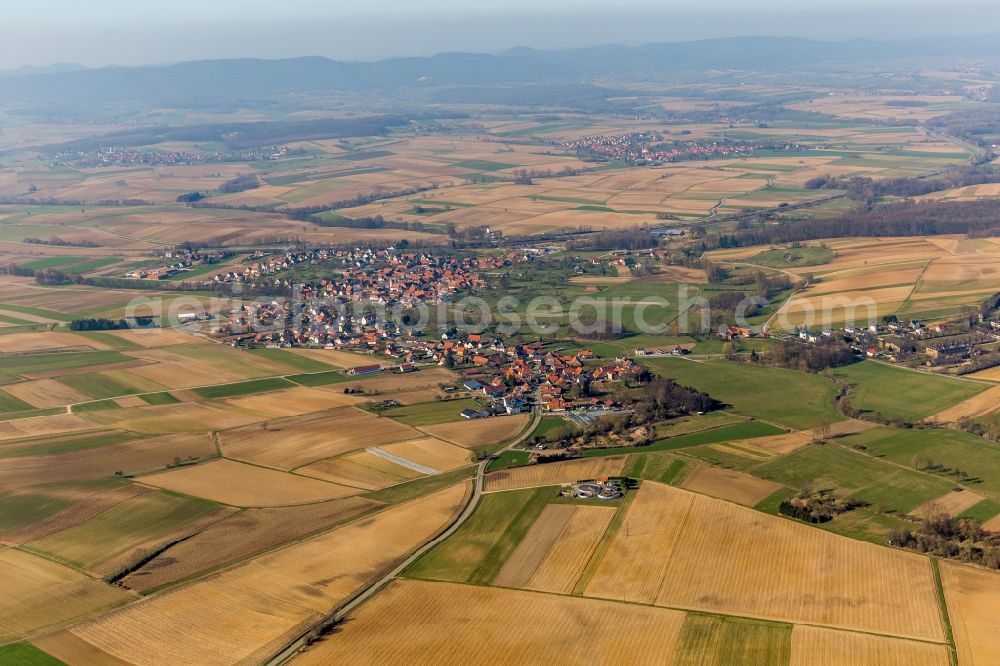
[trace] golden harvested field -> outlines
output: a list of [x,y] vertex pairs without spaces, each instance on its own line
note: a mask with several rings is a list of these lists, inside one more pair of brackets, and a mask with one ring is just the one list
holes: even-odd
[[352,353],[338,350],[334,350],[299,348],[293,348],[286,350],[292,353],[313,360],[328,364],[339,368],[348,369],[365,365],[370,365],[374,362],[372,356]]
[[575,510],[562,531],[548,549],[540,563],[524,586],[529,589],[558,593],[570,593],[579,579],[616,512],[615,507],[587,506],[575,506]]
[[942,560],[939,565],[942,581],[960,664],[972,666],[991,666],[1000,652],[1000,634],[996,629],[995,617],[1000,607],[1000,577],[996,573]]
[[501,568],[492,584],[503,587],[524,587],[534,574],[550,549],[567,527],[576,510],[576,506],[565,504],[548,504],[543,510]]
[[530,420],[530,414],[515,415],[485,419],[468,420],[420,427],[418,429],[433,436],[468,448],[496,444],[510,439],[522,431],[527,425]]
[[357,493],[357,489],[225,459],[219,459],[137,478],[141,483],[230,505],[245,507],[253,506],[260,507],[305,504],[342,497]]
[[131,368],[131,372],[170,388],[186,388],[235,382],[272,375],[292,373],[294,369],[268,359],[243,352],[234,351],[231,347],[220,345],[187,347],[183,345],[133,351],[127,354],[150,363],[141,367]]
[[469,484],[459,484],[324,534],[262,556],[234,568],[153,597],[73,629],[73,633],[112,655],[140,666],[160,666],[163,655],[169,654],[172,665],[259,663],[281,648],[286,640],[309,625],[443,527],[463,503]]
[[[813,430],[803,430],[777,435],[739,440],[739,446],[753,448],[772,455],[779,455],[793,452],[813,441],[814,435]],[[860,433],[875,427],[876,423],[854,419],[846,419],[829,425],[829,437],[834,438]]]
[[[601,657],[613,655],[626,663],[673,664],[684,613],[671,610],[531,592],[446,583],[398,580],[364,607],[345,626],[291,662],[296,666],[317,666],[333,663],[346,654],[361,663],[386,664],[425,663],[431,654],[435,662],[453,664],[463,663],[500,664],[602,663]],[[516,628],[510,624],[516,618]]]
[[698,464],[685,477],[681,487],[696,492],[748,506],[754,506],[781,488],[779,484],[763,480],[737,472],[703,464]]
[[358,497],[348,497],[327,502],[284,508],[247,509],[209,526],[191,537],[177,543],[120,581],[124,586],[142,593],[247,557],[355,517],[381,506],[379,502]]
[[118,659],[79,638],[68,630],[62,630],[30,640],[31,644],[69,665],[131,666],[130,662]]
[[86,412],[82,417],[94,424],[148,434],[169,433],[179,433],[195,431],[208,431],[242,426],[264,420],[265,416],[234,408],[218,403],[201,403],[186,402],[178,404],[154,405],[124,409],[102,410]]
[[174,462],[177,457],[182,460],[212,456],[216,455],[214,443],[208,433],[189,433],[181,435],[169,435],[125,442],[100,447],[44,456],[21,456],[0,458],[0,488],[18,488],[51,483],[105,478],[113,476],[115,472],[136,473],[161,469]]
[[0,422],[0,441],[14,439],[96,429],[93,424],[73,414],[59,414],[50,416],[29,417]]
[[599,476],[619,476],[628,456],[609,456],[578,459],[569,461],[538,464],[517,468],[496,471],[485,476],[485,491],[499,491],[571,483],[575,481],[593,479]]
[[984,530],[994,532],[1000,532],[1000,515],[997,515],[982,523],[982,527]]
[[946,514],[950,516],[956,516],[986,498],[968,489],[957,489],[937,498],[928,501],[909,513],[921,517],[929,517],[941,514]]
[[212,342],[200,336],[190,334],[171,328],[153,328],[149,329],[135,329],[116,331],[106,331],[105,333],[123,340],[140,345],[146,348],[154,348],[178,345],[206,345]]
[[29,633],[56,627],[104,609],[127,602],[133,597],[124,590],[95,581],[81,573],[34,555],[0,546],[0,567],[4,572],[4,592],[0,597],[0,641],[6,642]]
[[995,367],[973,373],[967,376],[976,379],[994,381],[1000,382],[1000,366]]
[[431,437],[427,437],[390,444],[379,447],[392,454],[431,468],[441,472],[448,471],[469,465],[472,461],[472,456],[468,450]]
[[[965,417],[973,419],[988,415],[1000,408],[1000,387],[993,387],[965,401],[959,403],[934,415],[932,418],[942,423],[956,423],[961,419]],[[972,376],[980,377],[982,371]]]
[[432,368],[406,374],[382,374],[367,378],[361,377],[327,387],[328,390],[342,392],[345,386],[359,387],[368,393],[376,394],[385,399],[420,388],[435,388],[440,384],[451,384],[455,382],[457,375],[453,372],[444,368]]
[[943,645],[798,625],[793,627],[790,666],[812,666],[819,664],[826,666],[949,666],[949,649]]
[[331,482],[366,490],[376,490],[421,477],[420,473],[381,457],[373,455],[365,451],[360,451],[321,461],[296,469],[297,473]]
[[363,400],[359,397],[311,388],[298,387],[288,389],[244,396],[224,400],[225,404],[271,418],[276,418],[300,415],[358,403]]
[[38,379],[4,385],[3,390],[18,399],[38,408],[48,408],[88,401],[91,398],[65,385],[54,379]]
[[586,588],[586,595],[712,612],[735,614],[788,622],[808,623],[940,642],[944,636],[930,563],[926,557],[848,539],[729,503],[646,480],[629,507],[627,516]]
[[89,349],[98,350],[107,350],[108,346],[98,342],[70,333],[44,331],[46,332],[22,333],[15,333],[8,335],[0,336],[0,353],[16,353],[58,351],[85,350]]
[[387,418],[380,418],[368,412],[352,407],[343,407],[316,414],[280,420],[263,425],[248,426],[220,432],[219,436],[225,456],[282,469],[293,469],[327,458],[367,447],[415,438],[417,431]]

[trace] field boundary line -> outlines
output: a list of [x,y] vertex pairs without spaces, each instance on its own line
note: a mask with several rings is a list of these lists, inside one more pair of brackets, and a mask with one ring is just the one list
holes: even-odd
[[930,558],[935,587],[935,593],[938,604],[942,622],[945,630],[946,641],[949,648],[949,659],[951,666],[958,666],[957,650],[954,638],[953,628],[951,622],[941,576],[939,562],[939,558],[935,557]]

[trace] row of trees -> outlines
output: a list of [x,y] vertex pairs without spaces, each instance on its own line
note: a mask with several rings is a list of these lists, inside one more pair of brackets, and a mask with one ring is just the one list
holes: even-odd
[[1000,199],[982,199],[977,201],[947,202],[930,201],[921,203],[905,202],[882,205],[870,210],[853,211],[839,217],[827,219],[781,220],[774,221],[760,220],[756,223],[747,222],[728,239],[737,246],[762,245],[799,242],[824,238],[906,236],[917,236],[951,234],[967,234],[973,237],[982,237],[1000,234]]
[[820,372],[827,369],[847,365],[855,361],[854,354],[850,347],[842,340],[834,338],[811,344],[803,344],[792,341],[781,341],[772,348],[768,354],[754,357],[761,363],[778,367],[800,370],[808,372]]
[[124,330],[132,328],[146,328],[152,326],[153,322],[152,317],[137,317],[131,320],[122,319],[94,318],[72,320],[68,325],[70,330],[75,331]]
[[983,531],[980,521],[970,518],[955,518],[946,514],[942,514],[925,518],[916,529],[902,528],[895,528],[888,534],[888,544],[936,556],[955,559],[984,566],[993,569],[1000,569],[1000,535]]

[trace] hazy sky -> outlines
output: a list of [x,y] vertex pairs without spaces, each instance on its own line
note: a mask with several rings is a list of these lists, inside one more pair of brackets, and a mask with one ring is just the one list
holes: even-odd
[[321,55],[341,59],[367,59],[398,55],[424,55],[453,50],[494,52],[521,45],[556,48],[614,43],[632,44],[738,35],[792,35],[829,39],[860,37],[895,38],[941,34],[1000,33],[1000,2],[989,0],[793,0],[559,0],[158,0],[0,0],[0,69],[70,61],[90,66],[160,63],[207,58]]

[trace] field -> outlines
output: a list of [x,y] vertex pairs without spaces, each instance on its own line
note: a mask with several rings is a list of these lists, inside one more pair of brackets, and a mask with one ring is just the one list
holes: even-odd
[[485,490],[490,491],[498,491],[565,484],[580,480],[594,479],[599,476],[616,476],[620,474],[626,459],[625,455],[611,457],[597,457],[566,461],[540,464],[517,468],[496,471],[487,475],[485,481]]
[[233,506],[255,506],[259,507],[303,504],[342,497],[354,493],[353,489],[300,476],[225,459],[219,459],[202,464],[189,466],[138,478],[141,483]]
[[424,555],[407,570],[406,575],[419,578],[488,584],[498,576],[503,564],[518,545],[554,496],[553,488],[540,488],[504,493],[490,494],[483,498],[476,512],[453,536]]
[[930,417],[946,408],[958,405],[981,393],[989,387],[982,384],[909,371],[870,360],[837,369],[836,374],[850,383],[852,404],[862,410],[879,413],[888,418],[900,418],[906,421],[912,421]]
[[917,429],[901,431],[887,428],[877,428],[846,439],[845,444],[865,446],[871,454],[901,465],[912,467],[925,464],[920,458],[932,461],[933,466],[926,470],[946,478],[953,475],[956,470],[964,470],[969,476],[968,486],[976,492],[1000,501],[1000,451],[982,439],[963,432],[952,430],[921,430]]
[[829,666],[945,666],[950,664],[947,646],[884,637],[805,626],[796,626],[792,632],[790,666],[808,666],[819,662]]
[[[0,485],[6,488],[21,488],[50,483],[105,478],[113,476],[116,472],[135,473],[164,468],[180,460],[195,459],[217,455],[210,436],[203,432],[171,435],[124,441],[110,441],[106,445],[76,449],[72,446],[45,451],[45,441],[33,440],[34,447],[24,447],[21,451],[24,455],[0,457]],[[88,424],[75,422],[64,430],[69,433],[86,432]],[[23,439],[11,439],[7,441],[12,445],[25,441],[22,437],[36,433],[20,431],[16,433]],[[61,417],[41,417],[47,419]]]
[[[247,563],[175,590],[169,591],[73,629],[72,633],[102,650],[138,666],[158,664],[162,654],[171,653],[171,660],[176,664],[217,663],[238,663],[244,660],[261,660],[280,649],[283,642],[337,605],[372,577],[440,529],[457,509],[468,490],[462,484],[386,511],[367,519],[262,556]],[[175,640],[178,635],[186,637],[182,645]]]
[[493,584],[499,586],[516,587],[556,593],[568,593],[572,591],[616,512],[614,507],[559,504],[549,504],[501,569]]
[[522,431],[531,418],[528,414],[521,414],[496,418],[465,420],[460,422],[446,423],[418,427],[422,431],[440,439],[470,448],[494,445],[512,438]]
[[[651,359],[646,362],[661,373],[683,385],[693,387],[733,406],[735,411],[792,428],[805,429],[813,427],[817,419],[825,419],[831,422],[844,418],[833,408],[834,384],[823,377],[789,370],[712,361],[701,363],[676,359]],[[790,404],[785,398],[789,395],[796,395],[796,400]]]
[[250,556],[345,521],[378,508],[381,503],[357,497],[351,497],[292,508],[275,508],[249,509],[232,515],[175,544],[122,579],[121,584],[142,593]]
[[684,480],[681,484],[682,488],[748,506],[754,506],[780,489],[780,485],[743,474],[706,465],[699,464],[685,476]]
[[937,413],[932,416],[933,420],[946,424],[954,424],[964,418],[973,419],[989,415],[998,409],[1000,402],[1000,387],[991,387],[982,392]]
[[0,640],[9,641],[37,631],[57,626],[127,602],[132,598],[127,592],[95,581],[82,574],[34,555],[0,546],[0,562],[9,575],[5,585],[5,592],[0,599]]
[[375,415],[353,407],[342,407],[311,415],[273,421],[266,426],[254,425],[221,432],[220,437],[223,451],[226,456],[253,463],[285,469],[292,469],[323,459],[362,448],[410,439],[418,432],[389,418],[380,418]]
[[25,549],[47,555],[77,567],[103,575],[114,574],[161,546],[194,533],[228,515],[232,511],[211,503],[155,491],[132,498],[80,524],[24,544]]
[[[289,663],[623,663],[722,666],[941,666],[997,663],[1000,573],[886,546],[888,534],[944,512],[1000,533],[1000,450],[984,436],[960,430],[998,411],[1000,373],[993,369],[962,377],[870,361],[814,372],[778,368],[767,356],[797,326],[814,331],[893,316],[926,324],[918,348],[988,326],[969,319],[1000,287],[1000,239],[921,227],[929,235],[817,238],[811,222],[828,221],[831,233],[851,233],[838,218],[902,199],[862,200],[849,178],[943,180],[977,159],[972,146],[996,143],[995,134],[948,135],[981,124],[952,112],[983,112],[998,89],[990,69],[940,56],[933,72],[918,65],[768,73],[720,67],[699,78],[668,67],[656,81],[592,77],[569,85],[475,85],[443,85],[428,74],[414,91],[268,93],[245,108],[209,100],[197,108],[88,107],[84,99],[41,118],[42,103],[0,109],[0,566],[9,579],[0,592],[0,663],[126,666],[264,664],[302,635],[320,637]],[[449,321],[469,295],[493,305],[510,294],[523,317],[531,297],[624,299],[622,332],[573,333],[567,313],[543,315],[548,330],[503,332],[494,319],[476,342]],[[533,403],[555,395],[613,401],[623,416],[584,427],[588,415],[543,411],[467,421],[459,412],[490,405],[490,398],[461,385],[496,378]],[[712,300],[711,328],[738,322],[714,304],[763,293],[773,300],[749,318],[770,333],[727,345],[723,335],[685,330],[707,309],[681,306],[692,293]],[[289,134],[249,145],[270,123],[357,122],[382,113],[394,123],[375,136]],[[824,523],[809,524],[780,513],[781,502],[805,489],[857,502]],[[605,501],[561,496],[562,486],[581,480],[628,476],[625,496]],[[1000,184],[986,183],[918,195],[931,208],[1000,197]],[[38,148],[68,141],[93,142],[107,132],[148,135],[153,144],[94,152]],[[687,397],[648,383],[645,370],[708,394],[722,404],[697,415]],[[334,625],[330,614],[405,560],[403,573]],[[564,428],[584,435],[566,462],[531,462],[560,450],[545,438]],[[76,331],[130,315],[149,313],[149,329]],[[485,457],[524,434],[524,444],[487,463],[481,496],[473,491]],[[125,278],[126,273],[180,265],[180,273],[160,280]],[[303,303],[309,321],[296,321],[298,285],[330,301]],[[799,228],[804,241],[747,246],[747,236],[795,238]],[[435,310],[423,331],[407,331],[424,304]],[[226,181],[248,174],[260,186],[236,192]],[[461,514],[455,532],[408,561]],[[622,378],[576,375],[614,364]],[[384,371],[353,376],[349,370],[376,362]],[[182,327],[169,327],[178,313],[196,317]],[[757,271],[792,284],[760,284]],[[349,318],[334,312],[333,300],[356,311]],[[680,345],[687,355],[643,351]],[[638,423],[656,429],[642,447]],[[639,315],[665,329],[644,333]],[[389,318],[395,308],[407,315],[398,329]],[[465,351],[444,352],[445,338]]]
[[1000,649],[1000,638],[989,618],[995,613],[1000,601],[1000,595],[997,590],[998,578],[997,573],[980,570],[949,562],[939,563],[944,594],[954,634],[960,664],[985,665],[991,663]]
[[830,489],[843,496],[847,496],[868,503],[875,510],[890,513],[905,514],[930,501],[946,494],[955,486],[954,482],[931,474],[925,474],[912,469],[912,463],[905,466],[894,465],[876,457],[835,445],[812,445],[785,456],[768,461],[747,470],[756,476],[778,482],[798,490],[807,486]]
[[[629,662],[672,664],[684,614],[676,611],[595,600],[446,583],[403,580],[398,582],[361,609],[352,621],[293,661],[296,666],[327,664],[345,654],[367,663],[417,663],[429,655],[445,663],[482,662],[484,648],[489,650],[489,663],[587,663],[599,655],[614,655]],[[499,619],[503,617],[518,619],[516,632]],[[462,625],[470,630],[455,631]]]
[[[809,273],[811,284],[784,304],[771,323],[774,328],[790,330],[798,325],[820,330],[843,324],[866,326],[884,316],[895,314],[902,320],[913,318],[933,321],[960,314],[966,306],[975,306],[998,289],[995,267],[1000,249],[992,243],[972,243],[955,235],[925,238],[836,239],[823,242],[827,260],[817,266],[786,261],[787,250],[780,253],[781,268],[800,278]],[[753,263],[754,249],[741,248],[737,250],[721,250],[708,253],[713,259],[728,265],[738,266]],[[763,265],[773,265],[771,250],[763,250]],[[806,246],[804,251],[815,254],[820,248]]]
[[392,461],[365,451],[360,451],[320,461],[295,470],[300,474],[347,486],[368,490],[376,490],[421,477],[421,473]]
[[[585,590],[585,595],[789,622],[799,622],[935,641],[943,640],[944,631],[937,607],[934,581],[929,561],[921,556],[857,542],[731,504],[648,481],[644,483]],[[633,568],[629,562],[646,561],[643,568]],[[646,558],[652,552],[669,554],[660,558]]]

